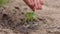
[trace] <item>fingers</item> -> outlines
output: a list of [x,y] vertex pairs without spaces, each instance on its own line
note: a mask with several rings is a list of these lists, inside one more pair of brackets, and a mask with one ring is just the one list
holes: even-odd
[[34,1],[32,0],[25,0],[28,2],[26,3],[32,6],[34,5]]
[[40,0],[39,0],[38,5],[38,9],[42,9],[42,5]]
[[35,9],[39,7],[38,6],[37,0],[34,0],[34,7]]
[[40,0],[40,3],[43,5],[44,0]]
[[35,0],[35,2],[34,0],[35,4],[34,8],[37,9],[42,9],[42,6],[40,2],[42,1],[39,0]]
[[43,0],[25,0],[27,5],[29,5],[29,7],[33,10],[38,9],[42,9]]

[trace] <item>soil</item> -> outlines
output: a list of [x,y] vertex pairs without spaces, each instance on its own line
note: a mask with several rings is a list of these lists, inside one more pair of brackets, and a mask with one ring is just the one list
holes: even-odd
[[[39,23],[38,21],[39,25],[38,27],[33,28],[35,29],[30,29],[26,28],[22,26],[21,27],[21,22],[22,24],[24,17],[25,19],[25,15],[28,11],[29,12],[33,11],[28,7],[30,6],[27,6],[23,0],[9,0],[9,3],[7,4],[2,7],[0,7],[0,34],[60,34],[60,0],[44,0],[44,2],[43,9],[41,10],[36,10],[35,13],[39,18]],[[35,28],[37,28],[36,30]]]

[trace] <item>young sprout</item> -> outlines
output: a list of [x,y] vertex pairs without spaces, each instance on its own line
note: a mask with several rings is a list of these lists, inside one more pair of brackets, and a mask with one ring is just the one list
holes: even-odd
[[3,5],[8,3],[9,0],[0,0],[0,6],[4,6]]
[[26,15],[27,20],[33,22],[31,21],[38,20],[37,16],[32,12],[28,12]]
[[33,13],[35,12],[27,12],[24,24],[26,25],[29,24],[29,27],[32,28],[33,26],[34,25],[35,26],[33,23],[35,23],[33,22],[38,20],[38,17]]

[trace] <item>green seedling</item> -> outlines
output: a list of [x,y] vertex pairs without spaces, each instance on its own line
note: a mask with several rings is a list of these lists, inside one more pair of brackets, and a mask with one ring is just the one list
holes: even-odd
[[0,0],[0,6],[4,6],[3,5],[8,3],[9,0]]
[[26,20],[27,22],[28,20],[28,24],[29,23],[31,28],[32,28],[34,20],[37,21],[38,19],[38,17],[32,12],[28,12],[26,15],[25,21],[24,24],[27,24]]
[[31,22],[35,21],[33,20],[38,20],[36,15],[32,12],[28,12],[26,15],[26,19]]

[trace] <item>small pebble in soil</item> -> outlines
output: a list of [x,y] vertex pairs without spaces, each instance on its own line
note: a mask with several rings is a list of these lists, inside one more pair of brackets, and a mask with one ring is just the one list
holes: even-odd
[[37,29],[35,28],[39,25],[38,22],[34,22],[31,24],[29,23],[25,25],[23,25],[23,27],[31,29]]

